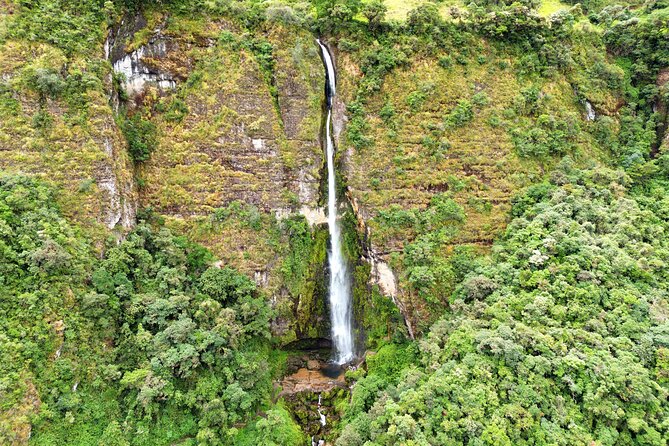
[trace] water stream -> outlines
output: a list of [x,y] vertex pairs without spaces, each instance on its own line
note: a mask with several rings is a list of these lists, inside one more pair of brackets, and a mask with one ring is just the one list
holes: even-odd
[[330,271],[329,298],[331,326],[331,332],[334,348],[334,361],[340,365],[348,363],[354,358],[354,344],[352,331],[351,298],[351,283],[348,268],[342,250],[342,238],[340,224],[338,220],[334,155],[334,143],[331,133],[333,100],[336,93],[336,76],[333,61],[328,49],[318,39],[326,69],[327,120],[325,124],[328,179],[328,224],[330,239],[330,249],[328,253],[328,260]]
[[322,402],[321,398],[321,394],[319,394],[318,399],[318,403],[317,410],[320,418],[320,422],[322,427],[325,427],[327,422],[326,423],[326,418],[325,414],[321,411],[321,402]]

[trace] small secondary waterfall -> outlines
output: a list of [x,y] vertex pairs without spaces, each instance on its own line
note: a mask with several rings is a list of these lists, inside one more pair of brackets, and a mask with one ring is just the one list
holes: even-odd
[[594,121],[596,117],[596,113],[592,105],[589,101],[586,100],[585,102],[586,116],[586,120],[589,121]]
[[320,419],[321,426],[325,427],[326,425],[326,418],[325,414],[322,413],[321,408],[321,394],[319,394],[318,401],[318,405],[317,409]]
[[326,69],[327,120],[325,124],[328,179],[328,223],[330,239],[330,250],[327,255],[330,269],[329,299],[331,324],[331,332],[333,340],[336,364],[344,364],[354,359],[354,350],[352,330],[351,299],[350,278],[347,265],[342,250],[341,228],[337,218],[337,205],[334,157],[334,144],[331,133],[332,119],[332,104],[336,91],[336,83],[335,72],[332,58],[326,46],[317,40],[321,49]]

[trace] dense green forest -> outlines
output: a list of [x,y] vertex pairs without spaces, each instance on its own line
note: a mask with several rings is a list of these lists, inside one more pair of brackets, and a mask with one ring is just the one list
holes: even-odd
[[[493,249],[492,255],[474,264],[449,299],[449,309],[420,342],[401,351],[389,350],[388,357],[356,384],[339,445],[383,444],[493,444],[498,445],[553,444],[659,445],[666,443],[667,395],[667,316],[667,214],[666,181],[628,192],[629,178],[621,171],[575,169],[567,159],[552,173],[550,182],[534,186],[516,200],[507,232]],[[395,356],[411,360],[396,361]]]
[[[238,157],[264,167],[269,161],[230,149],[232,159],[167,176],[168,167],[200,166],[207,152],[226,151],[206,140],[210,133],[274,132],[280,167],[269,169],[272,179],[311,158],[320,172],[322,160],[291,145],[320,135],[282,137],[295,126],[285,104],[302,99],[313,111],[323,108],[324,77],[280,73],[287,65],[309,73],[310,39],[320,37],[336,51],[343,120],[338,151],[340,195],[348,200],[344,221],[345,253],[351,264],[359,360],[344,374],[342,390],[328,393],[327,446],[666,445],[669,441],[669,3],[665,0],[503,1],[287,0],[0,0],[0,159],[0,229],[0,445],[312,445],[303,404],[321,405],[320,395],[289,399],[279,384],[303,352],[295,345],[328,332],[322,325],[326,233],[295,212],[287,219],[279,211],[300,209],[300,188],[274,193],[247,171],[231,179],[213,169]],[[151,90],[130,97],[121,87],[126,80],[112,68],[108,37],[140,16],[139,25],[124,45],[129,52],[166,34],[178,55],[162,63],[177,72],[174,92]],[[129,228],[99,223],[102,207],[95,197],[122,187],[94,180],[103,157],[90,147],[123,146],[110,169],[123,171],[139,204]],[[398,291],[392,294],[370,280],[376,246],[394,272]],[[263,88],[268,99],[259,106],[278,120],[254,116],[248,88]],[[205,188],[218,181],[234,199],[222,199]],[[189,139],[202,151],[175,161],[186,146]],[[258,152],[272,138],[243,140]],[[298,95],[300,81],[319,94]],[[303,119],[318,134],[320,117]],[[210,112],[218,99],[231,107]],[[234,189],[238,183],[251,183],[250,192]],[[276,189],[296,180],[289,174]]]
[[[22,374],[29,374],[32,388],[27,392],[40,394],[40,416],[32,421],[45,429],[44,435],[36,436],[38,444],[128,444],[118,423],[133,425],[133,444],[154,444],[173,441],[196,432],[199,442],[235,441],[236,430],[231,427],[269,400],[272,379],[278,368],[280,356],[269,347],[269,326],[271,310],[251,279],[229,268],[208,267],[212,256],[206,249],[174,235],[158,224],[141,223],[118,246],[112,239],[103,259],[97,259],[79,230],[67,223],[53,204],[53,195],[45,186],[23,177],[2,177],[3,228],[2,337],[3,410],[10,418],[20,416]],[[279,407],[272,409],[268,425],[259,424],[253,435],[275,435],[273,425],[286,423],[286,412]],[[4,424],[3,435],[10,440],[11,425]],[[289,439],[300,435],[289,430]]]

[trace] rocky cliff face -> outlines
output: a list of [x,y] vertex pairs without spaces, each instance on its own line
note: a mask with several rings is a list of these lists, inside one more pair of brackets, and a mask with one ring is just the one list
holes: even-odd
[[[389,225],[378,216],[383,212],[425,210],[436,195],[447,195],[464,209],[465,219],[454,237],[437,250],[446,259],[455,247],[466,246],[477,252],[485,252],[504,230],[513,195],[523,188],[540,180],[558,158],[540,161],[536,158],[520,156],[512,138],[530,121],[515,112],[524,89],[532,85],[518,76],[520,62],[511,55],[499,53],[482,43],[478,59],[461,58],[459,63],[418,56],[405,66],[395,70],[385,78],[379,90],[365,95],[364,133],[369,142],[366,147],[356,148],[345,138],[339,138],[342,170],[347,182],[350,199],[368,243],[367,258],[372,267],[371,277],[385,295],[391,296],[409,322],[409,331],[430,313],[409,285],[404,258],[404,248],[416,238],[415,226]],[[594,125],[585,104],[592,102],[599,113],[614,117],[621,99],[613,92],[583,99],[566,76],[557,75],[536,87],[546,112],[568,122],[573,128],[585,130]],[[363,75],[352,54],[340,52],[337,59],[340,97],[348,104],[356,98],[358,86]],[[591,138],[582,132],[571,148],[576,152],[587,153],[589,161],[598,157]]]
[[[251,51],[228,48],[224,45],[209,45],[206,36],[202,36],[205,45],[182,43],[176,35],[163,56],[151,60],[158,66],[172,57],[195,68],[188,73],[189,85],[179,85],[176,97],[169,97],[166,102],[182,100],[188,111],[179,123],[156,113],[154,117],[160,128],[160,145],[143,172],[147,180],[147,187],[142,196],[142,203],[153,206],[163,214],[173,216],[205,216],[237,199],[267,212],[273,212],[280,216],[298,210],[302,207],[315,208],[317,204],[322,155],[318,139],[320,120],[321,81],[322,75],[317,54],[309,36],[296,36],[275,29],[268,40],[273,46],[276,68],[265,74]],[[226,24],[207,24],[212,39],[227,29]],[[168,65],[163,71],[172,74]]]
[[[111,73],[100,65],[102,53],[97,61],[83,60],[68,61],[62,51],[45,44],[38,45],[10,40],[1,45],[0,69],[1,89],[0,97],[0,170],[9,173],[22,173],[36,175],[62,187],[64,192],[60,194],[64,212],[90,228],[98,228],[92,232],[102,237],[110,229],[128,230],[134,222],[136,199],[132,169],[123,140],[116,126],[107,93],[111,88]],[[67,101],[57,91],[66,88],[75,89],[76,100]],[[53,82],[53,90],[48,94],[41,90],[40,82]]]
[[[64,186],[63,205],[74,218],[105,230],[132,226],[136,207],[149,208],[166,219],[171,227],[210,247],[222,261],[247,273],[265,288],[285,317],[277,330],[287,341],[320,334],[309,326],[325,327],[325,309],[318,302],[326,240],[317,228],[325,222],[321,201],[323,151],[318,137],[322,133],[323,67],[314,38],[309,33],[273,23],[252,34],[227,19],[177,17],[155,12],[126,18],[112,30],[96,56],[68,62],[61,51],[49,46],[6,41],[0,61],[1,90],[0,168],[34,173]],[[367,245],[363,255],[371,265],[372,280],[411,318],[422,310],[407,284],[402,257],[403,248],[417,236],[412,229],[387,228],[377,216],[395,207],[424,210],[435,196],[448,193],[464,210],[466,218],[456,237],[442,247],[445,255],[461,244],[484,252],[504,227],[512,193],[543,177],[547,163],[519,157],[514,147],[512,127],[526,117],[508,116],[525,84],[517,75],[517,59],[480,44],[480,57],[446,65],[437,60],[419,57],[388,75],[378,91],[368,94],[365,106],[366,135],[373,144],[358,150],[346,139],[346,106],[354,100],[363,73],[353,54],[336,51],[337,41],[331,41],[338,72],[338,99],[334,106],[334,131],[348,197]],[[566,76],[558,75],[538,86],[550,112],[586,126],[593,125],[586,103],[599,114],[614,114],[619,100],[614,95],[589,97],[575,91]],[[132,166],[113,114],[125,108],[150,120],[157,128],[158,146],[148,161]],[[76,104],[38,92],[30,83],[39,69],[84,86],[93,72],[101,81],[90,80]],[[465,125],[446,126],[445,120],[463,101],[476,102]],[[310,225],[304,245],[297,244],[295,228],[284,223],[302,214]],[[590,142],[585,136],[578,143],[586,151]],[[113,91],[112,71],[121,90]]]
[[[115,71],[124,76],[121,85],[128,97],[125,104],[131,111],[148,117],[158,128],[158,146],[149,160],[140,167],[140,206],[149,207],[166,218],[169,224],[212,249],[224,264],[232,265],[250,275],[273,296],[273,301],[285,316],[277,331],[289,340],[305,335],[306,327],[295,328],[295,321],[302,320],[301,314],[309,309],[311,321],[325,321],[324,308],[314,304],[318,287],[304,285],[321,267],[312,262],[307,277],[286,278],[286,259],[292,252],[290,237],[283,229],[282,221],[302,214],[312,226],[326,222],[319,204],[323,152],[320,144],[323,92],[323,68],[314,38],[307,33],[276,26],[259,35],[244,34],[235,24],[224,20],[198,19],[197,23],[171,17],[127,18],[109,40],[108,49]],[[300,293],[285,283],[299,281]],[[310,250],[322,245],[312,236]]]
[[[315,226],[326,222],[319,202],[323,153],[320,144],[323,92],[323,66],[312,35],[277,25],[253,36],[225,19],[170,17],[156,12],[124,19],[110,30],[107,39],[91,54],[69,55],[51,45],[9,40],[3,43],[0,61],[0,170],[37,175],[62,187],[61,202],[66,213],[84,225],[101,242],[112,229],[122,233],[134,224],[136,208],[148,208],[165,217],[171,227],[210,247],[223,263],[240,268],[266,289],[284,316],[276,331],[285,334],[287,342],[297,337],[327,333],[325,309],[318,302],[322,288],[306,284],[317,274],[322,276],[325,242]],[[149,161],[134,166],[114,115],[140,113],[157,126],[158,146]],[[291,233],[281,222],[301,215],[313,226],[300,236],[308,240],[305,265],[286,266],[295,249]],[[54,83],[56,91],[44,91],[38,84],[44,80]]]

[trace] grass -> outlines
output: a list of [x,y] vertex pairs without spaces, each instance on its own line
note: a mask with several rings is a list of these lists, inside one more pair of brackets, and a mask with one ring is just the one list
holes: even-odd
[[[409,12],[419,6],[426,3],[431,3],[427,0],[385,0],[385,3],[388,8],[387,17],[388,19],[401,21],[406,19]],[[463,2],[459,0],[446,0],[438,4],[442,17],[446,18],[447,16],[446,12],[449,6],[462,6]]]
[[559,11],[569,9],[569,6],[563,3],[559,0],[543,0],[538,10],[539,14],[544,17],[547,17]]
[[[406,19],[409,12],[422,4],[428,3],[430,0],[384,0],[388,10],[387,17],[392,20],[396,20],[401,21]],[[567,9],[570,7],[559,0],[543,0],[538,10],[539,14],[545,18],[558,11]],[[447,18],[447,11],[450,6],[464,6],[464,2],[460,0],[446,0],[439,3],[439,9],[442,17]]]
[[[380,93],[370,101],[370,110],[374,116],[369,121],[376,146],[371,150],[355,153],[350,164],[349,182],[356,198],[363,207],[375,211],[396,204],[405,209],[426,207],[434,192],[449,190],[465,209],[468,217],[466,226],[461,237],[464,242],[487,243],[503,228],[510,193],[530,180],[533,168],[524,166],[516,159],[511,142],[504,128],[490,126],[489,121],[510,106],[520,86],[512,70],[499,70],[491,54],[485,54],[490,62],[483,65],[473,61],[466,66],[455,65],[446,71],[433,60],[418,61],[410,69],[396,71],[387,78]],[[440,128],[445,115],[456,107],[460,99],[471,99],[478,87],[490,97],[491,104],[478,108],[471,121],[462,126],[446,130],[443,135],[435,135],[431,128]],[[403,243],[401,234],[388,238],[372,229],[372,240],[391,250],[401,249]],[[396,130],[389,133],[388,126],[377,115],[388,99],[393,105],[396,114],[391,124]],[[422,89],[428,91],[422,104],[412,108],[411,95]],[[433,138],[435,147],[444,142],[443,149],[427,147],[427,138]]]

